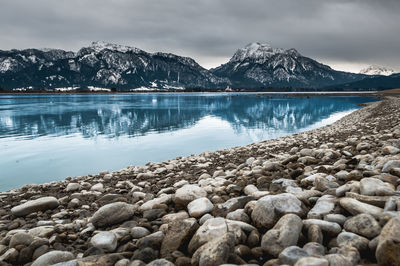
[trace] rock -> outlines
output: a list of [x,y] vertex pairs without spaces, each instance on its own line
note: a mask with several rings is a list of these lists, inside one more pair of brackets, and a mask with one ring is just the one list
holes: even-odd
[[10,248],[13,248],[19,245],[23,245],[27,247],[32,243],[34,239],[33,238],[29,233],[22,232],[18,232],[11,237],[9,245]]
[[317,200],[317,201],[313,208],[308,212],[307,217],[307,218],[312,219],[320,219],[325,215],[330,213],[333,212],[337,198],[331,195],[325,195],[321,197]]
[[171,213],[166,215],[162,217],[162,222],[164,223],[168,223],[177,220],[182,220],[190,217],[186,211],[181,211],[177,213]]
[[296,263],[295,266],[328,266],[330,265],[327,259],[323,258],[307,257],[302,257],[304,258],[300,258]]
[[344,229],[347,231],[369,238],[373,238],[380,234],[381,230],[380,226],[373,216],[369,214],[359,214],[347,220],[344,225]]
[[324,220],[331,222],[333,222],[337,223],[342,226],[343,226],[347,219],[347,217],[341,214],[328,214],[324,216]]
[[214,206],[211,201],[207,198],[205,197],[201,197],[203,198],[199,198],[192,201],[187,205],[188,211],[190,216],[195,217],[199,217],[203,215],[212,211],[214,207]]
[[59,251],[50,251],[41,256],[34,261],[31,266],[35,266],[52,265],[57,263],[64,262],[75,259],[75,257],[71,252]]
[[192,238],[189,243],[188,250],[191,254],[192,253],[205,243],[210,242],[214,239],[219,237],[228,232],[234,232],[235,236],[235,239],[240,239],[243,233],[241,229],[240,225],[233,223],[228,222],[226,219],[218,217],[219,218],[212,218],[206,221],[196,232]]
[[172,195],[168,195],[164,194],[156,198],[148,201],[141,205],[139,208],[140,211],[144,211],[153,209],[154,206],[163,204],[167,204],[171,201],[172,197]]
[[98,183],[94,185],[93,185],[90,190],[92,191],[103,192],[104,192],[104,185],[102,183]]
[[158,252],[155,250],[149,247],[147,247],[145,248],[136,250],[133,255],[131,259],[132,260],[138,260],[148,263],[158,258]]
[[307,220],[303,220],[304,227],[308,229],[311,225],[318,225],[321,229],[321,230],[326,232],[332,235],[336,235],[340,233],[341,231],[342,230],[340,225],[336,223],[317,219],[305,219]]
[[379,265],[400,265],[400,217],[398,216],[388,221],[382,230],[379,238],[379,242],[376,251],[375,255]]
[[159,249],[161,245],[164,238],[164,233],[161,231],[157,231],[147,236],[142,238],[137,241],[137,244],[140,249],[147,247],[150,247],[157,250]]
[[360,251],[365,250],[367,249],[369,242],[367,238],[359,236],[359,235],[349,232],[342,232],[337,236],[337,240],[336,240],[339,247],[345,246],[344,247],[349,245],[354,247]]
[[150,232],[147,228],[141,227],[132,227],[130,231],[131,237],[134,239],[138,239],[146,236],[150,234]]
[[194,233],[195,233],[199,226],[196,219],[192,218],[187,219],[174,221],[168,224],[168,230],[162,242],[161,247],[160,254],[161,252],[161,257],[165,258],[169,258],[173,252],[178,250],[182,247],[187,246]]
[[77,183],[69,183],[66,188],[65,190],[68,192],[72,192],[76,191],[80,189],[80,185]]
[[344,255],[340,254],[328,254],[330,255],[326,255],[325,258],[326,259],[328,260],[330,266],[354,266],[354,264],[347,258]]
[[287,193],[266,196],[258,200],[251,215],[251,217],[256,226],[269,228],[273,227],[277,220],[282,216],[286,214],[291,213],[295,214],[301,217],[305,215],[305,211],[300,200],[297,199],[294,195]]
[[6,261],[10,263],[15,263],[17,261],[19,253],[15,248],[9,248],[5,253],[0,256],[0,263]]
[[35,260],[42,255],[48,252],[49,250],[49,246],[47,245],[43,245],[35,249],[33,253],[32,258],[33,262]]
[[54,197],[44,197],[37,199],[28,201],[22,204],[12,208],[11,211],[13,215],[18,217],[21,216],[25,216],[31,213],[41,211],[45,211],[51,209],[57,208],[59,205],[59,201]]
[[233,253],[235,242],[235,237],[233,233],[225,233],[225,234],[203,245],[199,248],[196,251],[193,255],[191,261],[192,265],[207,266],[215,265],[219,265],[227,263],[229,256]]
[[176,204],[180,206],[185,206],[190,202],[194,200],[200,198],[205,197],[207,196],[207,192],[202,188],[196,185],[191,185],[187,184],[180,188],[175,192],[174,200],[175,204]]
[[315,257],[323,256],[325,253],[325,247],[321,244],[314,242],[309,242],[303,246],[303,250],[304,250],[311,256],[317,256]]
[[392,185],[388,183],[386,183],[378,179],[374,178],[363,178],[360,182],[360,192],[362,195],[373,196],[377,195],[381,196],[388,195],[393,195],[394,191],[394,189]]
[[224,217],[230,212],[232,212],[238,209],[243,209],[245,205],[249,202],[254,199],[252,196],[242,196],[238,197],[232,198],[221,204],[216,205],[214,209],[213,214],[215,216],[219,216]]
[[38,227],[34,227],[36,228],[29,229],[28,233],[35,237],[42,237],[40,238],[50,237],[55,231],[54,226],[40,226]]
[[363,142],[359,143],[356,147],[357,151],[365,150],[369,150],[371,147],[372,146],[368,143],[366,142]]
[[309,241],[318,243],[322,244],[323,240],[323,236],[322,231],[318,225],[314,224],[312,225],[310,225],[308,229],[308,239]]
[[296,245],[303,225],[302,221],[300,217],[294,214],[287,214],[280,218],[280,219],[272,229],[266,232],[262,238],[261,245],[262,249],[267,253],[273,256],[277,257],[281,251],[287,247],[291,246]]
[[171,262],[165,259],[156,259],[158,260],[153,260],[153,261],[147,264],[147,266],[174,266],[176,265]]
[[92,237],[91,241],[90,242],[94,247],[99,248],[107,252],[112,252],[116,249],[117,245],[117,238],[115,234],[111,232],[99,232],[99,233]]
[[251,222],[249,217],[246,213],[244,209],[238,209],[234,211],[227,214],[226,218],[232,220],[241,221],[247,223]]
[[396,147],[392,146],[388,145],[390,146],[385,146],[383,149],[383,153],[386,154],[394,155],[400,153],[400,149]]
[[294,265],[298,260],[304,257],[309,257],[309,255],[306,251],[301,248],[297,246],[290,246],[286,248],[279,254],[279,262],[282,264]]
[[104,206],[97,210],[94,214],[91,219],[92,224],[96,227],[103,227],[123,222],[131,218],[134,214],[135,210],[135,206],[133,205],[122,202],[114,202],[116,203],[111,203]]
[[369,204],[363,203],[355,199],[349,198],[341,198],[339,201],[340,205],[349,212],[353,215],[361,214],[362,213],[366,213],[370,214],[376,218],[379,218],[383,211],[383,209]]
[[387,173],[388,173],[394,168],[400,168],[400,160],[391,160],[387,162],[383,165],[382,172]]

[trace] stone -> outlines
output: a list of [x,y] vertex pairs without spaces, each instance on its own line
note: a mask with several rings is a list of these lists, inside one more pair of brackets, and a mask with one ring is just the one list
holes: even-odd
[[150,234],[150,232],[147,228],[143,227],[132,227],[130,231],[131,237],[134,239],[138,239],[146,236]]
[[37,199],[28,201],[22,204],[12,208],[11,211],[13,215],[18,217],[27,215],[34,212],[43,211],[56,208],[59,206],[59,201],[54,197],[44,197]]
[[172,253],[187,245],[194,234],[199,227],[197,220],[193,218],[188,219],[175,221],[168,224],[168,230],[162,242],[160,251],[161,257],[166,258],[170,258]]
[[31,265],[31,266],[35,266],[52,265],[57,263],[64,262],[75,259],[75,257],[71,252],[61,251],[51,251],[44,254],[35,260]]
[[309,242],[303,246],[303,250],[304,250],[311,256],[317,256],[315,257],[323,256],[325,253],[325,248],[322,244],[314,242]]
[[104,192],[104,185],[102,183],[98,183],[94,185],[93,185],[90,190],[92,191],[103,192]]
[[389,145],[387,147],[386,145],[383,149],[383,153],[386,154],[394,155],[400,153],[400,149],[396,147]]
[[261,242],[261,246],[264,251],[272,256],[277,257],[281,251],[287,247],[296,245],[298,241],[301,230],[303,225],[302,221],[300,217],[294,214],[287,214],[280,218],[280,219],[272,229],[266,232],[262,238]]
[[65,188],[66,192],[72,192],[76,191],[80,189],[80,185],[77,183],[69,183],[66,188],[66,190]]
[[382,170],[382,172],[387,173],[388,173],[394,168],[400,168],[400,160],[390,160],[384,164]]
[[323,216],[333,212],[337,198],[331,195],[325,195],[321,197],[317,200],[317,201],[313,208],[308,212],[307,217],[307,218],[312,219],[321,219]]
[[240,239],[243,233],[239,224],[231,223],[227,220],[223,218],[220,217],[216,218],[212,218],[208,220],[202,225],[198,228],[196,232],[190,241],[188,247],[188,252],[192,253],[205,243],[210,242],[214,239],[219,237],[228,232],[234,232],[235,236],[235,239]]
[[356,147],[357,151],[365,150],[369,150],[371,147],[372,146],[368,143],[366,142],[363,142],[359,143]]
[[324,231],[330,234],[331,235],[336,235],[340,233],[341,231],[342,230],[340,225],[336,223],[317,219],[305,219],[307,220],[303,220],[304,227],[308,229],[311,225],[318,225],[322,231]]
[[354,247],[360,251],[365,250],[368,248],[369,240],[366,238],[350,232],[341,232],[337,237],[337,239],[336,240],[339,247],[343,246],[347,246],[349,245]]
[[371,239],[379,235],[381,231],[381,228],[379,224],[372,215],[368,214],[359,214],[349,219],[345,222],[344,227],[345,230]]
[[383,228],[380,235],[378,245],[375,253],[377,261],[379,265],[400,265],[400,217],[398,216],[389,220]]
[[233,233],[225,233],[225,234],[203,245],[199,248],[196,251],[193,255],[191,261],[192,265],[207,266],[215,265],[219,265],[227,263],[229,256],[233,253],[234,249],[235,241],[235,237]]
[[154,206],[163,204],[167,204],[171,201],[172,197],[172,195],[163,194],[158,197],[154,199],[148,201],[142,204],[139,208],[140,211],[144,211],[153,209]]
[[157,231],[149,235],[138,240],[137,243],[138,247],[141,248],[150,247],[157,250],[159,249],[161,245],[164,238],[164,233],[161,231]]
[[205,197],[207,196],[207,192],[202,188],[196,185],[192,185],[188,184],[180,188],[175,192],[174,201],[176,205],[183,206],[187,206],[188,203],[194,200],[200,198]]
[[318,225],[314,224],[308,227],[308,239],[309,241],[318,243],[322,244],[323,242],[323,236],[322,231]]
[[308,257],[302,257],[304,258],[300,258],[296,263],[295,266],[328,266],[330,265],[328,260],[324,258]]
[[384,182],[378,179],[374,178],[363,178],[360,182],[360,193],[363,195],[372,196],[379,195],[377,196],[393,195],[394,191],[393,185]]
[[9,247],[12,248],[13,248],[19,245],[29,246],[33,241],[34,240],[32,236],[28,233],[22,232],[18,232],[12,236],[10,240]]
[[249,217],[246,213],[244,209],[238,209],[234,211],[227,214],[226,218],[232,220],[241,221],[247,223],[251,222]]
[[15,263],[17,261],[19,253],[15,248],[9,248],[5,253],[0,256],[0,264],[5,261],[12,263]]
[[166,215],[162,217],[162,222],[164,223],[168,223],[177,220],[182,220],[190,217],[186,211],[181,211],[177,213],[171,213]]
[[28,233],[35,237],[42,237],[40,238],[50,237],[55,231],[54,226],[38,226],[40,227],[35,227],[31,229],[29,229]]
[[328,254],[330,255],[326,255],[324,258],[328,260],[330,266],[354,266],[354,264],[347,258],[344,255],[340,254]]
[[117,238],[115,234],[114,233],[105,231],[106,232],[100,232],[91,238],[91,242],[90,240],[91,245],[97,248],[99,248],[107,252],[112,252],[116,249],[117,245]]
[[153,261],[147,264],[147,266],[174,266],[176,265],[171,262],[165,259],[156,259],[158,260],[153,260]]
[[255,199],[251,196],[241,196],[239,197],[232,198],[223,203],[219,204],[216,205],[214,209],[213,214],[215,216],[220,216],[224,217],[230,212],[232,212],[238,209],[243,209],[247,203]]
[[305,215],[305,211],[300,200],[293,195],[289,193],[282,193],[284,194],[272,195],[266,196],[258,200],[255,205],[254,209],[251,215],[253,221],[257,227],[264,227],[269,228],[273,227],[277,220],[282,216],[286,214],[292,213],[297,215],[301,217]]
[[158,258],[158,252],[155,250],[149,247],[147,247],[145,248],[136,250],[133,255],[131,259],[132,260],[138,260],[148,263]]
[[340,205],[349,212],[353,215],[361,214],[362,213],[366,213],[370,214],[376,218],[379,218],[383,211],[383,209],[369,204],[364,203],[352,198],[341,198],[339,201]]
[[328,214],[324,216],[324,220],[331,222],[333,222],[337,223],[342,226],[343,226],[346,221],[348,218],[345,216],[341,214]]
[[92,224],[96,227],[103,227],[123,222],[129,219],[134,215],[135,211],[135,206],[133,205],[122,202],[114,202],[116,203],[111,203],[104,206],[97,210],[94,214],[91,219]]
[[33,253],[32,258],[33,262],[35,260],[42,255],[48,252],[49,250],[49,246],[47,245],[43,245],[35,249]]
[[309,257],[309,255],[306,251],[301,248],[297,246],[290,246],[286,248],[279,254],[279,262],[282,264],[294,265],[298,260],[305,257]]
[[199,217],[203,215],[212,211],[214,207],[213,203],[207,198],[206,197],[202,197],[194,200],[190,202],[187,206],[188,211],[190,216],[195,217]]

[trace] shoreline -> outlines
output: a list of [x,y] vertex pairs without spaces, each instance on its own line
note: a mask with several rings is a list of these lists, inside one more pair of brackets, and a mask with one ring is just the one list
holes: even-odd
[[[329,246],[330,252],[324,251],[319,257],[327,262],[372,263],[391,257],[390,250],[382,251],[383,239],[376,239],[390,219],[397,227],[397,220],[391,219],[400,209],[400,204],[385,208],[390,197],[398,195],[397,187],[400,183],[400,165],[384,170],[389,161],[400,161],[400,98],[378,94],[382,101],[369,103],[330,125],[276,139],[184,157],[180,157],[164,162],[149,163],[144,166],[127,167],[111,173],[107,172],[38,185],[26,185],[18,189],[0,193],[0,260],[9,263],[25,263],[43,258],[51,250],[64,253],[67,261],[72,260],[74,264],[113,261],[102,265],[113,265],[118,262],[125,266],[136,260],[148,263],[152,261],[166,259],[177,265],[198,264],[200,258],[212,259],[211,263],[252,263],[274,265],[288,262],[284,260],[291,252],[284,247],[297,246],[309,260],[313,259],[304,244],[315,243],[313,247],[326,247],[335,237],[337,241]],[[357,220],[361,209],[370,215],[366,218],[377,233],[366,236],[356,223],[351,228],[350,219]],[[297,235],[296,239],[274,239],[270,237],[274,230],[285,236],[286,227],[275,227],[278,221],[297,229],[289,235]],[[13,244],[22,233],[41,240],[43,245],[37,246],[24,242],[18,250]],[[25,248],[33,250],[27,258],[21,251]],[[231,256],[226,255],[223,250],[214,250],[214,246],[222,246]],[[100,238],[108,243],[106,248],[95,240]],[[375,255],[376,249],[384,252],[383,257]],[[48,197],[39,204],[35,199]],[[280,208],[275,212],[269,212],[270,208]],[[219,238],[211,233],[217,229]],[[361,185],[365,180],[373,185]],[[232,228],[241,234],[231,234]],[[365,186],[370,190],[365,194]]]

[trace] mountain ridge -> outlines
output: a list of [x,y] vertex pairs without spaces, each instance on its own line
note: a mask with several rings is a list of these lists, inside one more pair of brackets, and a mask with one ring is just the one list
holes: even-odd
[[224,89],[230,87],[237,89],[290,88],[321,88],[360,81],[370,76],[334,70],[328,66],[302,55],[294,48],[289,49],[275,48],[268,44],[257,42],[251,43],[237,50],[228,62],[218,67],[207,70],[198,64],[194,59],[170,53],[160,52],[150,53],[135,47],[97,41],[81,48],[76,52],[66,51],[59,49],[31,49],[0,51],[0,88],[8,90],[15,90],[27,88],[31,90],[56,90],[60,88],[67,89],[94,87],[99,88],[114,88],[121,91],[146,90]]

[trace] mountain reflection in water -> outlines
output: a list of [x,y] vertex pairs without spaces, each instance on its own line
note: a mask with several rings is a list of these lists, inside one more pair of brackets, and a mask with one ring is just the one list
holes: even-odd
[[365,97],[315,97],[305,98],[276,96],[272,97],[262,94],[242,93],[244,94],[210,93],[184,94],[160,93],[156,94],[75,95],[0,95],[0,168],[2,172],[0,176],[0,192],[27,183],[39,183],[61,179],[67,176],[84,175],[105,170],[114,170],[131,165],[143,164],[149,161],[167,160],[176,157],[247,144],[256,141],[274,138],[327,124],[352,110],[359,108],[358,104],[373,100]]

